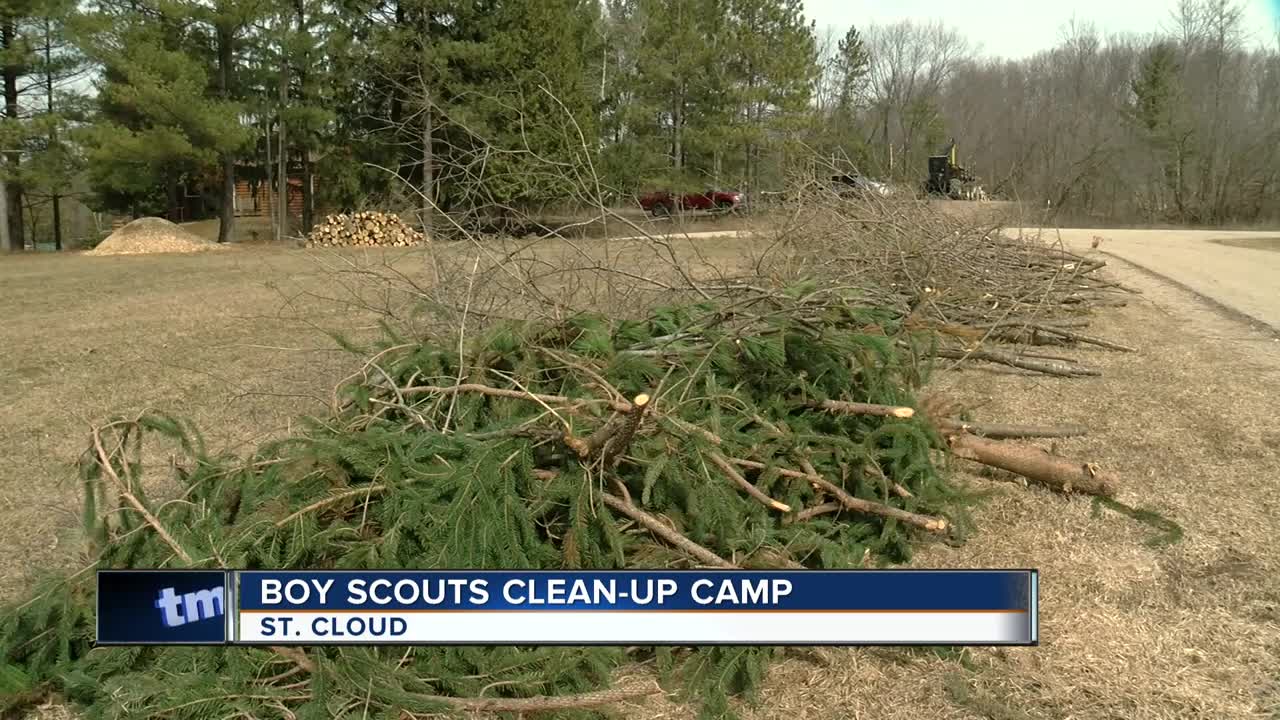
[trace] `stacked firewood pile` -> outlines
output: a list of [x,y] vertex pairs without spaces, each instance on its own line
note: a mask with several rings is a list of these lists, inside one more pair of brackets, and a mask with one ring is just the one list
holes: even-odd
[[411,227],[396,215],[372,211],[330,215],[313,229],[306,241],[306,247],[381,246],[407,247],[423,244],[425,237],[421,232]]

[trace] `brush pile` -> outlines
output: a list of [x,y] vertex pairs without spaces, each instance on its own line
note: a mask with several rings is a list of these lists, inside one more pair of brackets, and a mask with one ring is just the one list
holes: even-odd
[[[194,431],[175,418],[153,415],[114,422],[96,431],[84,462],[86,528],[105,567],[390,568],[852,567],[906,559],[916,534],[945,536],[962,517],[958,495],[942,480],[931,455],[937,437],[909,407],[923,367],[885,335],[863,331],[873,324],[897,336],[899,319],[849,298],[801,286],[780,293],[732,292],[703,303],[657,307],[643,320],[621,321],[585,314],[557,324],[537,321],[495,324],[458,353],[456,348],[392,337],[341,390],[339,412],[295,438],[263,448],[245,462],[206,455]],[[265,715],[275,703],[297,714],[340,716],[363,703],[375,717],[465,707],[490,686],[494,702],[598,691],[629,656],[614,648],[442,648],[419,651],[355,648],[313,649],[301,658],[256,648],[115,650],[92,653],[91,574],[5,620],[0,645],[12,672],[22,671],[33,685],[68,673],[84,681],[66,690],[104,713],[127,704],[138,717],[164,716],[167,708],[200,698],[222,697],[217,712]],[[721,713],[727,706],[725,674],[749,679],[763,672],[769,649],[658,651],[665,663]],[[153,503],[141,489],[138,457],[144,436],[172,440],[185,502]]]
[[386,246],[403,247],[421,245],[424,241],[423,234],[406,223],[397,215],[379,212],[367,211],[350,214],[337,214],[328,216],[311,231],[306,240],[306,247]]
[[[812,272],[816,245],[792,246],[777,262],[813,280],[776,282],[748,277],[701,285],[628,314],[557,311],[535,319],[487,321],[450,337],[389,334],[377,348],[357,348],[368,361],[338,389],[332,414],[244,459],[211,455],[185,421],[157,413],[116,420],[94,431],[82,462],[85,529],[99,567],[386,568],[847,568],[904,561],[917,541],[958,540],[967,527],[964,496],[940,472],[946,453],[1015,471],[1067,492],[1114,493],[1114,479],[1099,470],[994,439],[1074,430],[979,425],[960,420],[948,405],[918,399],[936,358],[958,348],[972,356],[977,337],[1023,342],[1031,318],[1051,340],[1077,341],[1064,324],[1051,325],[1023,296],[1038,286],[1034,307],[1075,312],[1103,286],[1062,254],[979,234],[980,243],[937,242],[946,262],[865,242],[857,252],[826,253],[823,272]],[[13,707],[38,703],[55,690],[103,717],[247,716],[411,718],[442,711],[545,712],[547,717],[584,718],[589,708],[660,691],[651,680],[624,682],[617,675],[636,660],[654,659],[665,686],[703,703],[704,717],[730,717],[729,695],[756,686],[774,648],[311,648],[142,648],[90,651],[94,624],[91,573],[58,580],[0,621],[0,679]],[[143,492],[141,457],[152,442],[169,442],[182,502],[156,502]],[[510,265],[476,282],[474,264],[471,285],[504,293],[496,278],[518,276]],[[949,324],[981,333],[947,334]]]
[[[904,325],[914,331],[932,331],[941,342],[934,355],[943,359],[997,364],[1025,372],[1065,377],[1097,376],[1101,372],[1068,358],[1043,354],[1043,346],[1085,345],[1130,353],[1136,349],[1082,332],[1094,308],[1123,306],[1137,292],[1101,275],[1105,260],[1079,255],[1035,237],[1002,233],[998,217],[986,227],[912,203],[882,204],[869,211],[866,205],[844,202],[827,205],[814,221],[790,234],[788,264],[792,277],[819,277],[832,284],[862,288],[868,299],[905,315]],[[859,220],[873,212],[873,224]]]

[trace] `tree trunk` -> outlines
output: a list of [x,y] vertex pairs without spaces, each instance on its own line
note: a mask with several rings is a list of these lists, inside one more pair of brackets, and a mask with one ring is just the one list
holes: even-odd
[[55,194],[51,197],[52,225],[52,229],[54,240],[55,250],[60,252],[63,248],[62,235],[62,225],[60,201],[60,196]]
[[422,201],[422,232],[429,238],[431,234],[435,209],[435,196],[434,149],[434,121],[432,107],[432,100],[425,81],[423,84],[424,99],[422,137],[422,151],[423,175],[421,192],[423,196]]
[[11,238],[9,220],[7,185],[3,172],[7,172],[7,168],[0,167],[0,249],[7,251],[11,251]]
[[263,210],[271,225],[271,237],[273,241],[280,237],[277,224],[277,212],[271,199],[275,191],[275,168],[272,151],[272,130],[270,120],[265,121],[264,133],[266,154],[266,162],[265,166],[266,176],[264,187],[265,206]]
[[673,141],[672,146],[673,162],[673,166],[675,170],[679,171],[683,169],[683,148],[682,125],[684,120],[683,113],[683,106],[684,100],[683,93],[681,93],[674,104],[673,109]]
[[[404,121],[405,100],[403,96],[413,79],[409,71],[401,70],[396,75],[389,107],[390,123],[395,141],[404,141],[406,125]],[[412,166],[409,161],[417,162],[412,159],[411,148],[407,147],[408,143],[403,143],[404,147],[397,148],[396,157],[396,168],[397,178],[403,180],[407,185],[412,186]],[[407,27],[408,19],[404,0],[395,2],[395,28],[399,30]]]
[[[47,111],[51,118],[54,111],[54,84],[52,58],[52,24],[50,19],[46,17],[44,23],[44,47],[46,98]],[[55,186],[50,197],[51,203],[53,239],[56,251],[61,251],[63,246],[62,235],[60,197]],[[57,148],[59,143],[56,124],[51,121],[50,126],[49,144],[50,149]]]
[[304,149],[302,156],[302,230],[303,234],[309,234],[314,225],[314,180],[310,149]]
[[[228,243],[233,236],[235,217],[235,155],[228,150],[222,156],[223,183],[218,238],[218,243]],[[231,96],[234,55],[234,37],[232,28],[220,24],[216,31],[217,37],[219,73],[219,91],[224,100],[229,100]]]
[[[21,186],[17,180],[6,182],[9,242],[8,249],[12,252],[21,252],[25,250],[25,237],[22,215],[23,195]],[[5,115],[11,122],[16,122],[19,116],[19,94],[17,84],[21,68],[7,63],[3,68]],[[0,47],[7,53],[12,49],[17,37],[16,22],[11,18],[5,18],[0,31]],[[8,169],[16,173],[20,165],[21,155],[16,151],[10,151],[6,153]]]
[[278,191],[278,227],[276,241],[282,241],[289,233],[288,165],[287,167],[288,150],[286,130],[286,123],[284,115],[288,102],[288,93],[289,71],[287,59],[282,58],[279,77],[279,120],[277,155],[278,168],[277,173]]
[[183,219],[180,211],[181,199],[179,192],[179,183],[173,179],[166,179],[167,193],[166,192],[167,202],[166,218],[172,222],[179,223]]

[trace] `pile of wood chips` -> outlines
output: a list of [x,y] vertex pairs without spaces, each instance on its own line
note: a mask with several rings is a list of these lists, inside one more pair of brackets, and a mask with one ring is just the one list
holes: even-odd
[[150,254],[157,253],[185,253],[224,249],[225,246],[217,244],[192,233],[181,226],[162,218],[154,217],[141,217],[118,228],[94,248],[87,251],[87,255],[97,256]]
[[406,247],[420,245],[426,241],[423,233],[411,227],[396,215],[372,211],[329,215],[311,231],[306,241],[306,247],[379,246]]

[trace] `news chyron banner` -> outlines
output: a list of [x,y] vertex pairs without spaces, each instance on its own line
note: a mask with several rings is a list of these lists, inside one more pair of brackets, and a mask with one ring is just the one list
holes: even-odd
[[1038,576],[1035,570],[659,571],[449,571],[103,571],[99,573],[98,644],[103,645],[197,644],[358,645],[1038,645]]

